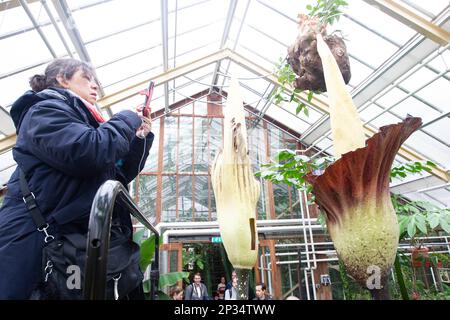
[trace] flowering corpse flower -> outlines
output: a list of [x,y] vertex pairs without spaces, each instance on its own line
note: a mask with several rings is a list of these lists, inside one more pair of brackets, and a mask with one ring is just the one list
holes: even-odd
[[400,146],[422,123],[420,118],[408,117],[401,123],[382,127],[379,132],[367,140],[365,147],[343,154],[341,158],[331,165],[320,175],[308,174],[306,180],[312,184],[317,203],[326,215],[328,229],[339,257],[344,263],[349,274],[353,276],[362,286],[367,286],[367,282],[372,274],[379,271],[381,277],[380,282],[381,286],[385,286],[389,273],[394,262],[398,246],[399,228],[396,215],[390,197],[389,186],[391,165]]
[[331,125],[335,154],[338,160],[330,166],[321,175],[309,174],[305,179],[312,184],[316,202],[325,213],[329,232],[339,257],[345,265],[349,274],[363,286],[369,289],[374,299],[389,299],[387,284],[388,275],[395,260],[398,245],[399,229],[397,218],[390,197],[389,187],[390,169],[396,154],[403,142],[416,130],[420,127],[422,122],[420,118],[408,117],[401,123],[381,127],[380,131],[366,141],[362,124],[356,108],[346,87],[337,63],[320,34],[317,34],[317,48],[322,62],[329,100]]

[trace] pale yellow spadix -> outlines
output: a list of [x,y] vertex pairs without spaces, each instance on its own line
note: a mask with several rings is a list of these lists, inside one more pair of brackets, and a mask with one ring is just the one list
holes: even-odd
[[361,148],[365,146],[365,137],[362,123],[358,114],[357,110],[347,89],[339,67],[332,53],[320,34],[317,34],[317,49],[322,61],[322,63],[328,96],[330,111],[330,118],[334,150],[336,159],[340,158],[342,154]]
[[237,80],[232,78],[226,105],[223,109],[224,119],[224,149],[217,154],[211,169],[211,179],[215,197],[218,222],[223,243],[230,261],[235,268],[250,269],[255,265],[258,251],[258,241],[256,227],[256,208],[260,193],[260,184],[254,177],[248,151],[247,134],[243,104]]

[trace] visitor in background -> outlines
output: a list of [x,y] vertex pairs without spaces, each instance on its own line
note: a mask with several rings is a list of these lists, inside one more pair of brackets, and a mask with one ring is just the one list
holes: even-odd
[[225,277],[221,277],[220,283],[217,286],[217,291],[221,290],[219,289],[222,288],[226,289],[226,281]]
[[224,300],[225,298],[225,290],[226,292],[225,286],[223,287],[219,287],[221,288],[217,290],[218,298],[218,300]]
[[206,286],[202,283],[201,282],[201,275],[200,273],[196,273],[193,279],[193,283],[188,286],[185,291],[185,300],[209,300],[209,298]]
[[267,293],[266,290],[266,286],[264,283],[260,283],[255,286],[256,296],[253,300],[273,300],[272,296]]
[[183,300],[183,289],[178,286],[176,286],[171,290],[170,295],[170,297],[174,300]]
[[231,279],[227,284],[225,289],[227,290],[232,288],[232,283],[234,278],[237,278],[237,275],[235,270],[232,271]]
[[237,300],[237,277],[234,277],[232,280],[232,286],[231,288],[226,290],[225,293],[225,300]]

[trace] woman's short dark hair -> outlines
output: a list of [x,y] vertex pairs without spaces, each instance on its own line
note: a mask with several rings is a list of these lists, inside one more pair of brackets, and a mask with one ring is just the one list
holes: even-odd
[[39,92],[51,86],[59,87],[60,85],[57,79],[58,76],[62,76],[65,80],[70,80],[75,73],[80,69],[88,76],[92,78],[94,77],[94,71],[91,65],[83,61],[81,61],[74,59],[68,58],[66,59],[55,59],[47,66],[43,75],[37,74],[30,78],[29,84],[33,91]]

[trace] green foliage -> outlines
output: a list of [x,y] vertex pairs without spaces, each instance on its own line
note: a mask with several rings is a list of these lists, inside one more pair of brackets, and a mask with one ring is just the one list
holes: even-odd
[[408,175],[411,174],[420,173],[424,171],[429,172],[433,171],[431,170],[436,167],[436,164],[431,161],[426,161],[422,162],[417,161],[413,162],[407,163],[397,166],[391,168],[390,177],[391,180],[396,177],[402,179],[400,178],[404,178]]
[[318,17],[322,23],[326,23],[332,25],[335,21],[339,21],[339,19],[342,14],[341,8],[348,6],[347,2],[342,0],[317,0],[316,6],[308,5],[307,4],[306,9],[309,10],[308,15],[314,17]]
[[305,176],[315,170],[322,170],[335,160],[331,157],[326,157],[311,159],[310,157],[303,155],[297,155],[296,152],[288,149],[282,149],[275,155],[275,161],[268,164],[261,165],[263,170],[255,173],[257,177],[261,177],[274,183],[284,183],[295,188],[309,192],[311,191],[311,186],[305,181]]
[[[290,93],[286,90],[284,86],[288,84],[291,85],[295,81],[297,76],[292,69],[289,63],[284,59],[280,57],[279,61],[276,65],[276,69],[275,72],[277,79],[282,85],[275,90],[271,97],[276,105],[280,105],[281,102],[286,102],[291,103],[293,102],[297,104],[296,111],[297,116],[302,111],[308,118],[309,114],[308,106],[297,97],[303,90],[296,89]],[[315,91],[309,91],[308,89],[307,101],[311,103]]]
[[430,235],[431,232],[441,230],[445,231],[446,233],[450,233],[450,209],[440,208],[428,202],[422,201],[402,201],[400,197],[394,194],[391,198],[395,210],[397,214],[400,230],[400,239],[407,237],[411,238],[413,242],[415,237]]
[[321,211],[320,210],[317,216],[317,223],[319,223],[324,229],[326,233],[327,228],[326,221],[326,215]]
[[[420,279],[416,279],[415,274],[415,269],[411,267],[411,257],[401,253],[398,253],[399,263],[404,280],[405,287],[410,298],[414,292],[419,293],[421,300],[450,300],[450,287],[447,283],[442,285],[443,292],[437,291],[432,284],[428,290],[426,286]],[[444,267],[448,266],[448,262],[450,255],[446,254],[442,254],[430,253],[430,260],[434,260],[433,256],[440,261],[443,262]],[[399,292],[394,292],[393,297],[395,299],[401,299],[402,297]]]
[[140,252],[141,257],[140,258],[140,266],[142,271],[144,272],[151,263],[153,259],[156,247],[155,246],[156,241],[156,237],[157,236],[153,235],[151,237],[145,240],[141,243]]
[[201,250],[201,248],[195,246],[194,245],[193,250],[189,250],[183,249],[182,254],[182,259],[184,268],[188,268],[189,264],[190,265],[194,267],[196,266],[198,269],[203,270],[205,266],[205,260],[204,251]]
[[179,281],[184,279],[188,284],[189,282],[189,272],[171,272],[169,273],[161,274],[159,278],[159,288],[162,289],[168,286],[172,286],[176,284]]
[[339,259],[338,264],[339,262],[339,271],[342,283],[344,295],[345,300],[352,300],[353,296],[353,295],[350,289],[350,282],[347,273],[346,268],[344,263]]

